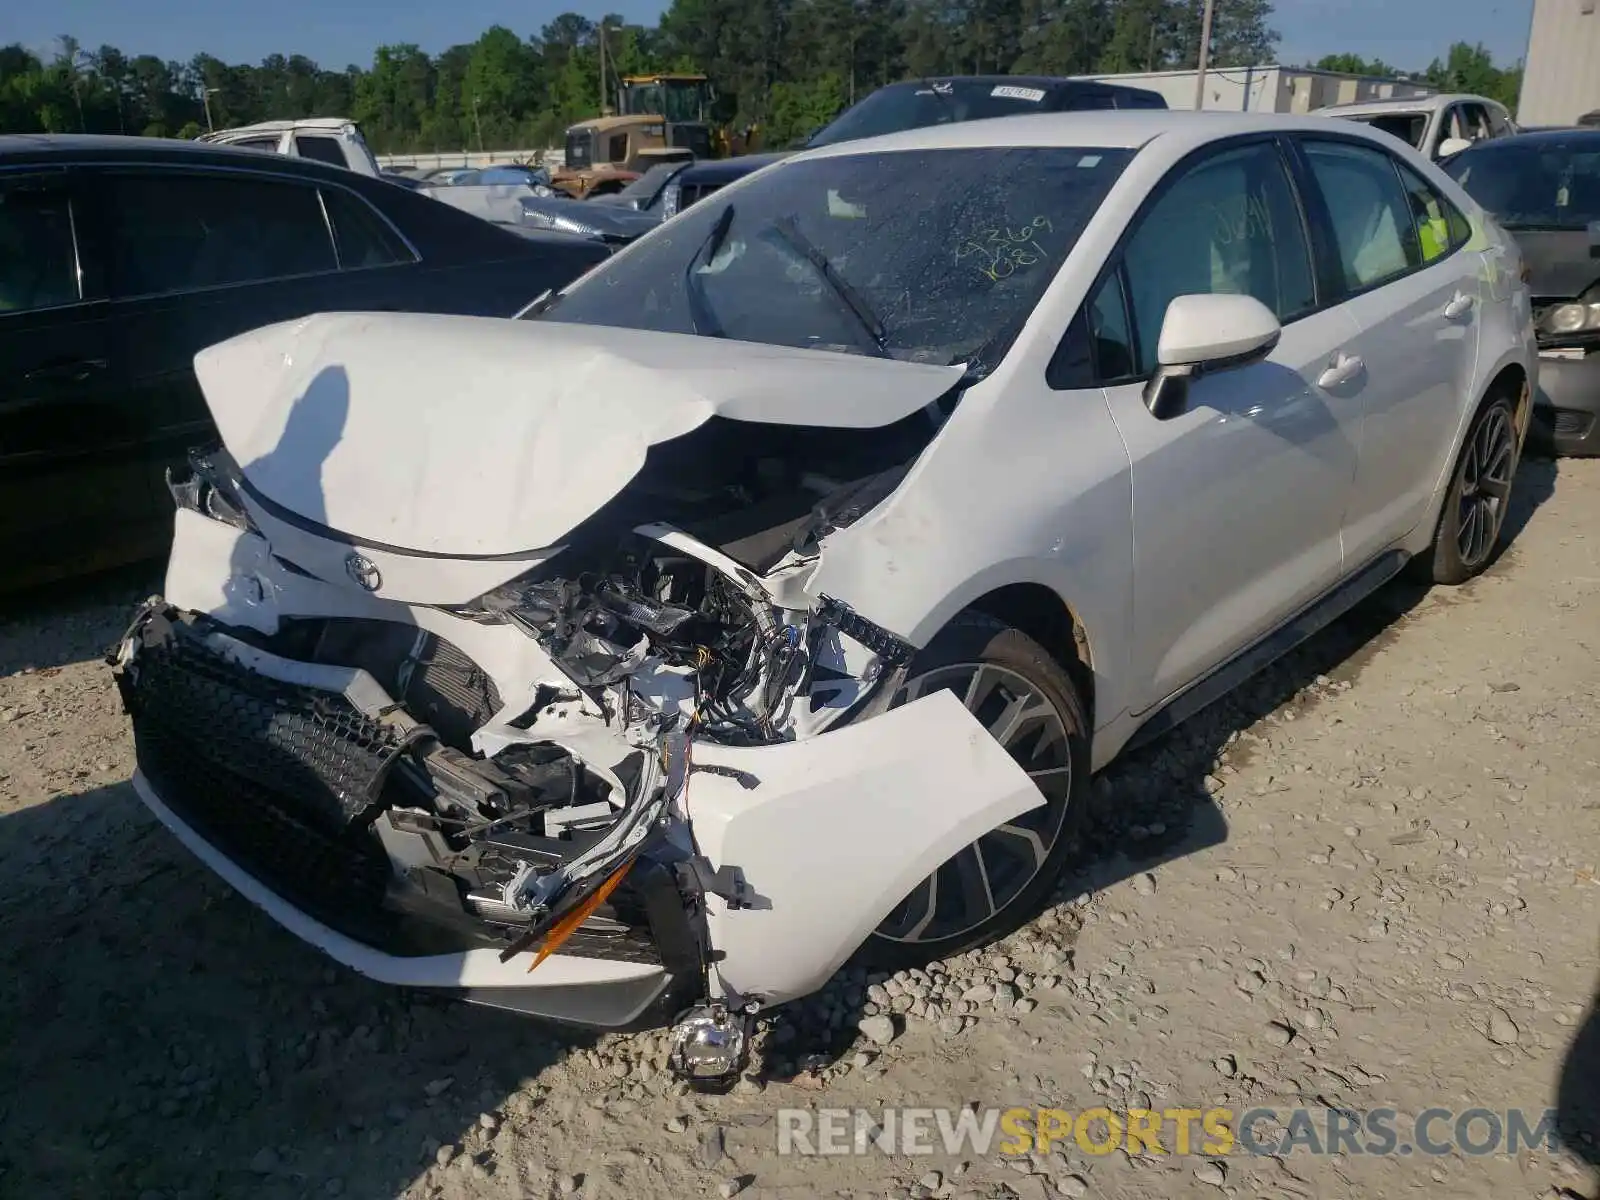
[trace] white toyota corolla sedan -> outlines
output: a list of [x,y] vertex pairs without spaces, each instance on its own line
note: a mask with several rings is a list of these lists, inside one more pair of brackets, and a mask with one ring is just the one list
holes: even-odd
[[1439,583],[1463,582],[1493,561],[1527,425],[1537,354],[1518,250],[1450,179],[1387,135],[1329,120],[1155,112],[1026,116],[936,128],[800,154],[760,171],[674,219],[517,320],[386,314],[324,315],[265,328],[205,350],[195,364],[221,437],[173,478],[177,528],[164,594],[142,608],[114,659],[137,741],[139,794],[186,846],[294,933],[367,976],[596,1027],[675,1019],[678,1068],[713,1076],[736,1066],[749,1014],[815,990],[852,956],[889,968],[949,956],[1022,922],[1058,879],[1094,773],[1131,742],[1167,729],[1409,565]]

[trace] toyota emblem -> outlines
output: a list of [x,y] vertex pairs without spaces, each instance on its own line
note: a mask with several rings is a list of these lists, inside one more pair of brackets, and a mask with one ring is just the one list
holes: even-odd
[[351,553],[345,560],[346,572],[357,585],[369,592],[375,592],[381,586],[382,576],[377,566],[359,553]]

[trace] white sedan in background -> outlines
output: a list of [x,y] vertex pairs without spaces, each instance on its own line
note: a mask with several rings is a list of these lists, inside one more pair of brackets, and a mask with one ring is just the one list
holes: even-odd
[[140,795],[194,852],[295,933],[368,976],[600,1027],[676,1017],[679,1069],[715,1075],[736,1067],[748,1014],[814,991],[853,954],[888,968],[945,957],[995,938],[1025,919],[1060,877],[1096,769],[1204,705],[1407,566],[1442,584],[1466,581],[1493,561],[1527,425],[1537,355],[1519,252],[1448,177],[1383,133],[1326,119],[1153,112],[1044,115],[939,127],[797,154],[727,187],[512,321],[396,314],[331,314],[269,327],[205,350],[195,364],[222,438],[181,481],[166,593],[139,613],[116,666],[138,743]]

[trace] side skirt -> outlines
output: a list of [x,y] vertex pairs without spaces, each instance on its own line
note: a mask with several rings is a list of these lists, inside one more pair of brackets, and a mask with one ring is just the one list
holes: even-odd
[[1125,744],[1124,751],[1148,745],[1237,687],[1328,625],[1399,574],[1411,556],[1399,550],[1389,550],[1275,630],[1152,710]]

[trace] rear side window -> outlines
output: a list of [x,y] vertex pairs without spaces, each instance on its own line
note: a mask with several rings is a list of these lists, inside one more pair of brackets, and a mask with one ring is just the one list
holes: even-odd
[[347,166],[347,159],[342,145],[335,137],[297,134],[294,139],[297,155],[341,167]]
[[232,148],[241,148],[274,153],[278,152],[280,137],[276,135],[269,137],[248,138],[224,143]]
[[338,261],[316,188],[252,175],[163,172],[108,175],[104,189],[110,228],[110,290],[114,297],[134,297],[269,280],[335,270]]
[[385,220],[364,200],[340,188],[324,188],[323,198],[336,240],[339,266],[345,270],[386,266],[417,261],[415,256]]
[[1470,237],[1470,226],[1463,214],[1449,201],[1406,165],[1396,162],[1416,230],[1418,256],[1421,262],[1430,262],[1466,244]]
[[77,259],[69,195],[63,180],[34,178],[10,180],[0,186],[0,315],[72,304],[80,299]]
[[1068,91],[1061,109],[1071,111],[1110,110],[1117,107],[1117,96],[1109,90]]
[[1374,148],[1344,142],[1308,140],[1303,144],[1313,174],[1326,202],[1344,282],[1350,291],[1361,291],[1403,274],[1422,261],[1415,251],[1415,236],[1411,212],[1389,156]]
[[1158,93],[1134,90],[1116,94],[1114,106],[1120,109],[1164,109],[1168,107],[1164,98]]

